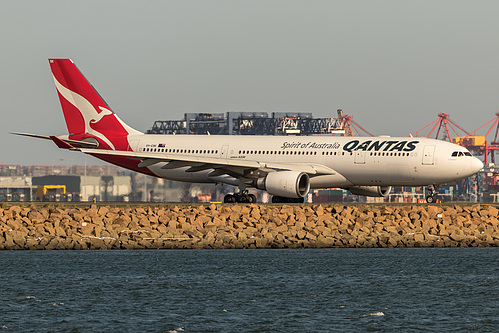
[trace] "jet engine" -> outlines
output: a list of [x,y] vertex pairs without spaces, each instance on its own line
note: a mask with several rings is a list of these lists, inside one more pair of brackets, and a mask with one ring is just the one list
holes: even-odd
[[383,197],[387,196],[390,192],[391,190],[391,186],[352,186],[354,187],[349,187],[348,189],[352,194],[356,195],[360,195],[374,197]]
[[276,172],[271,172],[265,177],[257,179],[254,183],[253,186],[259,189],[266,190],[269,194],[282,197],[293,198],[302,198],[306,196],[310,188],[310,180],[308,174],[297,171],[278,171]]

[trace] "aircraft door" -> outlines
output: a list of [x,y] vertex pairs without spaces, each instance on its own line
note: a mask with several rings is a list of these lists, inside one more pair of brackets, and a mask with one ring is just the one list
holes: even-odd
[[224,145],[223,147],[222,145],[221,153],[220,157],[223,159],[227,159],[228,151],[229,146],[228,145]]
[[428,146],[424,146],[422,161],[422,164],[425,165],[433,165],[434,163],[434,158],[435,146],[433,145],[426,145]]
[[367,153],[363,150],[358,150],[354,152],[355,156],[354,157],[354,163],[357,164],[365,164],[365,153]]

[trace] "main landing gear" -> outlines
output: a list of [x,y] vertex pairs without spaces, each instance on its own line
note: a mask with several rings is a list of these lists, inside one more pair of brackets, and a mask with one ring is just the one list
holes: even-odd
[[290,198],[277,196],[273,196],[272,199],[272,203],[302,203],[304,202],[304,198]]
[[430,185],[429,187],[428,185],[428,190],[429,194],[426,197],[426,202],[428,203],[432,203],[436,202],[435,193],[438,188],[438,185]]
[[246,192],[241,193],[227,194],[224,198],[224,203],[256,203],[256,196],[253,194],[249,194]]

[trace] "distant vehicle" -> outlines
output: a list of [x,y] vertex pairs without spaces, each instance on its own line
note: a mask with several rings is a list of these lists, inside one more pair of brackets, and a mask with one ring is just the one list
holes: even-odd
[[16,134],[52,140],[59,148],[82,152],[119,166],[149,175],[179,181],[197,183],[222,183],[236,186],[236,193],[225,195],[224,202],[254,202],[257,198],[247,190],[251,188],[264,190],[273,195],[272,202],[303,202],[310,188],[347,188],[352,194],[368,196],[387,196],[393,186],[429,186],[428,202],[435,202],[434,193],[439,184],[453,182],[471,176],[483,168],[483,163],[472,155],[466,148],[450,143],[433,139],[406,137],[343,137],[299,136],[162,135],[144,134],[128,126],[116,115],[70,59],[49,59],[50,64],[69,134],[61,136],[47,136],[23,133]]
[[64,201],[66,200],[61,200],[66,194],[66,186],[64,185],[44,185],[42,186],[38,186],[36,192],[35,197],[37,201]]

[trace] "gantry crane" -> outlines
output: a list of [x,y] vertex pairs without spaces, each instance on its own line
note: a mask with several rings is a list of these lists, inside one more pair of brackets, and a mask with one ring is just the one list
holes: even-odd
[[353,120],[353,116],[345,115],[343,114],[343,110],[338,108],[337,113],[338,117],[337,120],[339,121],[341,128],[343,128],[345,132],[341,135],[344,136],[353,136],[357,135],[361,136],[363,135],[361,131],[369,136],[374,136],[374,135],[367,131],[354,121]]
[[429,138],[435,132],[435,138],[438,139],[441,132],[443,137],[442,140],[452,142],[452,137],[450,129],[454,133],[456,137],[459,137],[458,130],[469,136],[469,133],[450,119],[450,115],[445,113],[439,113],[437,119],[419,130],[412,134],[414,136],[420,136],[419,133],[428,127],[434,125],[426,137]]

